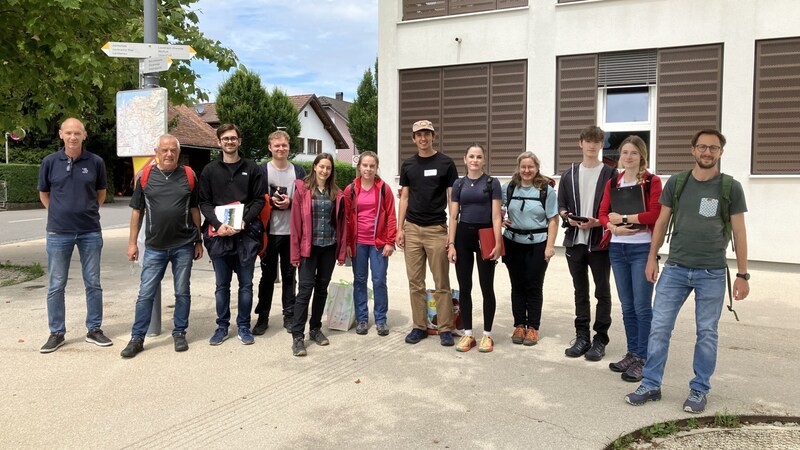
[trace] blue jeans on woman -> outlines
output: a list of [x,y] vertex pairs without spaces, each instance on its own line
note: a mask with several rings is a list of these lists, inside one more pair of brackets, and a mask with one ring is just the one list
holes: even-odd
[[650,249],[650,243],[617,243],[611,242],[609,249],[609,257],[614,276],[618,295],[620,299],[627,342],[627,352],[631,353],[640,358],[646,358],[649,334],[651,329],[653,284],[646,279],[645,269]]
[[100,262],[103,240],[101,231],[82,233],[63,233],[47,232],[46,249],[48,257],[48,265],[49,279],[47,297],[47,307],[50,332],[62,335],[66,334],[65,321],[65,288],[67,283],[71,258],[76,245],[79,252],[86,297],[87,312],[85,324],[89,331],[100,327],[102,323],[103,311],[103,299],[100,281]]
[[371,269],[372,283],[374,294],[374,316],[375,324],[386,323],[388,307],[387,273],[388,265],[388,258],[382,255],[383,248],[377,248],[373,245],[367,244],[356,244],[356,253],[352,259],[352,264],[354,276],[353,293],[357,322],[368,321],[369,317],[367,287],[367,280],[368,270]]
[[707,394],[710,390],[710,379],[715,369],[717,356],[718,324],[723,306],[726,282],[726,269],[695,269],[683,267],[667,262],[657,282],[647,360],[643,372],[642,386],[649,389],[660,388],[669,348],[669,343],[677,316],[686,299],[694,290],[695,298],[696,343],[694,350],[693,368],[695,376],[689,384],[691,389]]
[[194,256],[194,244],[190,244],[170,249],[160,249],[147,247],[144,251],[139,293],[136,305],[135,319],[131,334],[133,338],[144,339],[150,324],[155,295],[165,273],[167,264],[171,262],[174,285],[175,302],[173,335],[186,332],[188,324],[191,300],[190,291],[190,279]]

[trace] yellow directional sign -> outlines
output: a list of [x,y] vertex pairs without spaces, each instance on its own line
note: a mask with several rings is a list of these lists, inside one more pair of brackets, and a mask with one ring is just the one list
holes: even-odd
[[191,46],[187,45],[165,44],[154,44],[123,42],[117,42],[109,41],[101,48],[104,53],[111,57],[140,58],[140,59],[151,58],[156,58],[189,59],[193,58],[196,52]]

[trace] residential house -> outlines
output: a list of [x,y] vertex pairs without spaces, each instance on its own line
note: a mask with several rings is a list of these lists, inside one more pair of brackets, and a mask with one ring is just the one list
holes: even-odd
[[343,161],[349,162],[353,160],[353,156],[358,154],[360,150],[356,148],[349,130],[349,125],[348,112],[353,103],[343,100],[343,92],[336,92],[335,98],[324,96],[319,97],[320,102],[343,137],[348,148],[337,149],[337,159]]
[[[699,128],[718,128],[729,138],[721,168],[742,183],[748,200],[749,259],[800,264],[800,242],[792,238],[800,211],[777,200],[800,195],[800,27],[800,2],[793,0],[681,0],[659,1],[625,0],[388,0],[379,2],[379,130],[380,154],[389,156],[381,162],[385,177],[396,184],[400,161],[414,153],[410,127],[416,119],[431,119],[437,129],[439,148],[454,157],[462,171],[461,156],[471,141],[485,143],[488,150],[487,171],[504,180],[514,171],[517,154],[526,149],[541,157],[543,173],[557,175],[580,157],[578,134],[584,126],[595,124],[610,132],[603,159],[614,161],[617,143],[630,133],[644,137],[650,148],[649,168],[664,178],[693,166],[689,140]],[[774,245],[774,236],[786,236],[779,245]]]

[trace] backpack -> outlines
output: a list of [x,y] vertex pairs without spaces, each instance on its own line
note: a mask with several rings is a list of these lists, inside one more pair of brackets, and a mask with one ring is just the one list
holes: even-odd
[[[494,180],[493,176],[488,176],[487,180],[486,181],[486,186],[484,190],[484,192],[488,194],[491,199],[492,191],[492,184]],[[460,194],[464,183],[463,178],[460,179],[456,181],[461,181],[457,186],[457,187],[456,191],[458,192],[459,199],[460,198]],[[453,188],[456,188],[456,185],[454,184]],[[452,194],[451,197],[452,199]]]
[[[507,210],[511,200],[515,198],[515,199],[523,201],[523,205],[521,207],[521,211],[524,207],[524,200],[535,200],[531,197],[514,197],[513,194],[517,186],[513,183],[508,183],[506,191],[506,199],[505,206],[506,210]],[[543,187],[539,189],[539,196],[538,200],[541,202],[543,209],[547,210],[546,209],[547,187],[553,181],[550,179],[548,179],[548,183]]]
[[[153,159],[142,168],[137,176],[137,180],[138,179],[143,190],[145,188],[150,176],[152,169],[156,164],[155,159]],[[191,167],[184,165],[182,165],[186,174],[187,180],[189,185],[190,191],[194,191],[195,181],[196,183],[195,173]]]

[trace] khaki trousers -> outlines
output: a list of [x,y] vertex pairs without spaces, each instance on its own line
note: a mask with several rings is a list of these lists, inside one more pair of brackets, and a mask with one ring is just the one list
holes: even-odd
[[439,331],[451,331],[453,326],[453,311],[449,278],[449,266],[446,245],[448,234],[446,225],[419,226],[405,221],[404,227],[405,245],[404,249],[406,269],[409,282],[410,299],[414,328],[423,330],[427,329],[426,276],[426,262],[430,267],[435,285],[434,297],[437,305],[437,321]]

